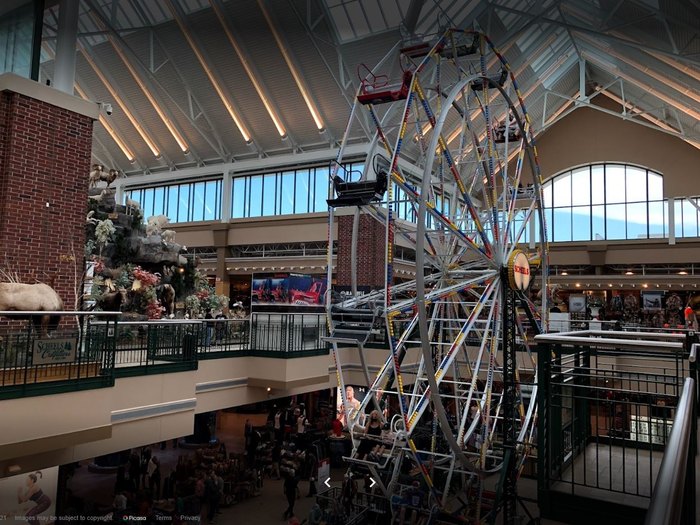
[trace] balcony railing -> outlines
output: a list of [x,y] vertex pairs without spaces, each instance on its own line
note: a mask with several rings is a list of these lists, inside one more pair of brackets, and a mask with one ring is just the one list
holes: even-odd
[[[185,371],[198,369],[198,360],[242,356],[257,356],[281,358],[292,358],[328,353],[328,348],[321,338],[326,336],[325,316],[321,314],[292,314],[256,313],[246,320],[187,320],[119,321],[120,312],[0,312],[4,320],[0,322],[0,399],[113,386],[115,377],[122,377]],[[57,327],[41,327],[27,319],[34,314],[37,319],[52,313],[61,319]]]
[[[4,319],[0,325],[0,399],[46,394],[112,386],[114,378],[114,339],[109,335],[114,333],[118,312],[100,312],[100,325],[92,325],[91,312],[0,312]],[[62,321],[56,326],[42,325],[38,321],[44,316],[58,316]],[[27,321],[28,316],[34,316],[37,322]]]

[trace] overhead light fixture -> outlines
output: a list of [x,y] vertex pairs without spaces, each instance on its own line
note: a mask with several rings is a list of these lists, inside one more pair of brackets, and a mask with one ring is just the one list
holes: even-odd
[[189,30],[184,19],[181,9],[177,2],[170,0],[167,3],[174,18],[184,36],[220,99],[238,129],[246,144],[252,144],[252,138],[247,128],[242,119],[237,112],[217,77],[217,75],[209,65],[202,51]]
[[568,272],[566,271],[562,271],[561,274],[563,276],[567,276],[568,274]]
[[[136,159],[132,152],[111,125],[101,113],[99,116],[99,121],[130,163],[134,163]],[[90,99],[85,92],[76,81],[74,85],[76,91],[80,97],[86,100],[90,100]],[[48,44],[44,43],[43,42],[42,47],[51,58],[55,57],[55,54]]]
[[680,275],[688,275],[688,272],[684,270],[682,270],[677,273]]
[[126,103],[100,69],[88,51],[82,44],[78,43],[78,46],[84,57],[102,83],[109,92],[113,99],[114,103],[120,106],[122,112],[127,118],[147,145],[156,158],[160,157],[161,153],[155,142],[149,135],[140,123],[127,107]]
[[626,271],[625,274],[626,275],[634,275],[634,272],[630,271]]
[[291,57],[268,12],[263,0],[257,0],[258,5],[265,19],[289,70],[293,77],[319,132],[325,131],[325,126],[313,102],[308,90]]
[[580,288],[581,286],[581,284],[579,283],[577,283],[576,282],[575,287]]
[[612,287],[611,288],[614,286],[612,285],[614,284],[610,283],[609,282],[608,287]]
[[276,111],[272,106],[259,80],[260,76],[253,70],[249,58],[245,53],[234,37],[224,14],[218,1],[214,0],[210,0],[209,2],[227,36],[230,43],[234,49],[247,75],[275,126],[281,138],[286,140],[287,134],[285,127]]
[[647,285],[646,283],[642,285],[644,289],[645,288],[648,288],[648,283]]

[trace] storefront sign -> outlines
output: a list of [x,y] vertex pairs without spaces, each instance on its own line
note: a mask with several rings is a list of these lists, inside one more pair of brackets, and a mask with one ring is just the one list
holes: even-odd
[[72,338],[58,339],[50,339],[39,339],[34,341],[33,350],[33,357],[32,362],[34,365],[45,364],[52,364],[74,362],[76,358],[77,340]]
[[511,256],[508,263],[508,270],[510,284],[511,288],[518,290],[525,290],[529,286],[531,277],[529,261],[526,254],[522,251],[516,249]]

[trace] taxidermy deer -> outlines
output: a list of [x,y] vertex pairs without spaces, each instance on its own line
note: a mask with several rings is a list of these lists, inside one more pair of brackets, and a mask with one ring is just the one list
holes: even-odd
[[[0,282],[0,311],[61,311],[64,307],[63,302],[55,290],[49,285],[42,283],[30,284],[11,282]],[[45,329],[41,332],[55,331],[61,319],[60,315],[29,315],[36,329],[40,330],[45,322]]]

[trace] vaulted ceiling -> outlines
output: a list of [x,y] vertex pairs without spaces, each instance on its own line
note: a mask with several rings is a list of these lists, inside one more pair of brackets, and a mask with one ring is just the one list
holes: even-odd
[[[558,118],[596,96],[617,101],[620,116],[668,132],[700,148],[700,0],[336,0],[81,0],[75,90],[79,96],[112,105],[112,115],[104,114],[95,128],[94,161],[120,168],[128,174],[140,174],[333,148],[342,137],[359,82],[357,68],[361,63],[373,67],[398,42],[425,38],[447,27],[476,28],[486,32],[508,60],[524,94],[535,129],[541,133]],[[57,5],[45,10],[41,81],[52,80],[58,22]]]

